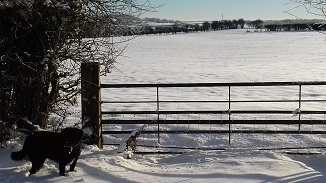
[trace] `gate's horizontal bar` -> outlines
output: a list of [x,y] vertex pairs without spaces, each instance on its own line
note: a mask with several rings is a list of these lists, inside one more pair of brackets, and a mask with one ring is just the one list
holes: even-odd
[[[163,101],[165,100],[155,101],[149,101],[151,100],[145,101],[109,101],[103,100],[102,103],[121,104],[130,103],[282,103],[299,102],[299,100],[229,100],[215,100],[211,101],[205,100],[174,100],[176,101],[171,100]],[[318,99],[314,100],[301,100],[301,102],[326,102],[326,100],[321,99]]]
[[[271,110],[202,110],[198,111],[102,111],[102,114],[240,114],[238,113],[243,114],[291,114],[294,112],[292,111],[291,111]],[[326,114],[326,111],[302,111],[299,113],[304,114]]]
[[154,120],[102,120],[102,124],[154,124],[205,124],[215,124],[219,125],[224,124],[254,124],[258,125],[275,124],[283,125],[298,124],[306,124],[315,125],[326,124],[326,120],[158,120],[160,121]]
[[132,153],[137,154],[146,155],[151,154],[149,155],[154,154],[183,154],[186,152],[176,151],[136,151]]
[[[165,134],[205,134],[203,133],[210,134],[230,134],[228,133],[235,134],[326,134],[326,131],[289,131],[269,130],[230,130],[232,131],[226,130],[170,130],[168,131],[140,131],[141,134],[158,134],[156,133]],[[103,131],[103,134],[130,134],[134,131]]]
[[310,81],[304,82],[298,81],[300,82],[248,82],[228,83],[176,83],[148,84],[101,84],[102,89],[103,88],[126,88],[155,87],[209,87],[230,86],[281,86],[302,85],[326,85],[326,81]]

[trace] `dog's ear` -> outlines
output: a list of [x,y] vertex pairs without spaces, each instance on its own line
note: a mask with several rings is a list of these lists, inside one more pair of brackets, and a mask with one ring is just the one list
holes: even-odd
[[61,131],[61,132],[63,136],[65,143],[65,145],[69,146],[73,146],[79,143],[80,142],[83,135],[83,130],[76,128],[66,128]]

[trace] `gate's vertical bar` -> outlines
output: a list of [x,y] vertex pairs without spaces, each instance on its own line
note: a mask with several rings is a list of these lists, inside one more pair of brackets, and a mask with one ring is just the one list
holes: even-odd
[[157,133],[158,137],[158,142],[160,145],[160,113],[159,98],[159,88],[158,85],[156,89],[157,97],[157,123],[158,127],[157,125],[158,133],[158,135]]
[[302,93],[302,86],[303,85],[299,84],[299,112],[298,116],[299,120],[299,125],[298,130],[300,133],[301,129],[301,107]]
[[229,92],[228,96],[229,94],[229,99],[227,100],[229,100],[228,104],[229,103],[228,113],[229,123],[229,144],[231,144],[231,87],[230,84],[228,88],[229,88],[228,94]]
[[103,148],[102,128],[101,119],[101,106],[100,83],[100,67],[99,63],[95,62],[91,62],[87,63],[82,63],[81,68],[81,93],[82,115],[82,128],[89,128],[93,134],[89,134],[88,138],[84,142],[88,144],[96,144],[99,148]]

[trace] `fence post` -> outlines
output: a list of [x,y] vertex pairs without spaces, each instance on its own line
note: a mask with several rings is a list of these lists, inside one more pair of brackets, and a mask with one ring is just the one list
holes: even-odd
[[82,115],[82,123],[83,129],[89,129],[90,133],[87,139],[85,139],[85,143],[90,145],[95,143],[99,148],[103,148],[102,128],[101,121],[101,109],[100,78],[100,67],[99,63],[95,62],[90,62],[88,63],[82,63],[81,68],[81,93]]

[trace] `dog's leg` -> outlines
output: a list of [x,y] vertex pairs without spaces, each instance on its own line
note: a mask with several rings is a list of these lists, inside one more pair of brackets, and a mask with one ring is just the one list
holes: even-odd
[[39,159],[36,161],[32,161],[32,166],[29,172],[30,172],[30,175],[37,173],[35,172],[37,171],[41,168],[45,161],[45,159]]
[[74,169],[76,165],[78,158],[79,157],[75,158],[71,165],[70,166],[70,171],[74,171]]
[[65,176],[65,169],[66,163],[61,163],[63,162],[59,163],[59,168],[60,176]]

